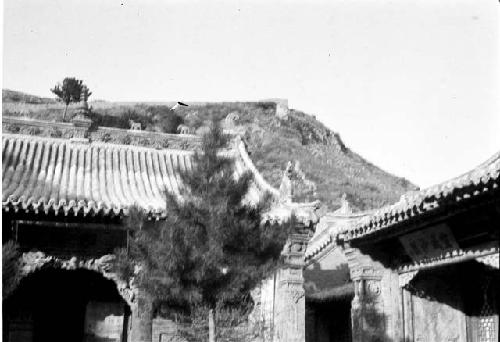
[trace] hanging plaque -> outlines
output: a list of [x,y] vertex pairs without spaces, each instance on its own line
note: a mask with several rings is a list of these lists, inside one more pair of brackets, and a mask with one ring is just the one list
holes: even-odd
[[415,261],[436,257],[445,254],[446,252],[458,249],[459,247],[451,231],[448,226],[444,224],[441,224],[436,226],[399,237],[399,239],[407,254]]

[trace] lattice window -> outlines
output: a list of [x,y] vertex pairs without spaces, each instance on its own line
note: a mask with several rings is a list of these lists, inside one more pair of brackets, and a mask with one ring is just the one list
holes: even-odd
[[489,297],[491,279],[487,278],[482,287],[483,293],[483,305],[481,309],[478,325],[478,342],[497,342],[497,338],[498,334],[497,329],[497,321],[495,318],[495,313],[491,305],[491,300]]
[[491,317],[481,317],[479,321],[479,342],[497,342],[496,335],[496,321],[493,316],[489,316]]

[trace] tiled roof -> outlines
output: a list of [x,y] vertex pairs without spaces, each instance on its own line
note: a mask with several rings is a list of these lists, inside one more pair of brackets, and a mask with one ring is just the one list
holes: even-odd
[[309,242],[306,250],[305,257],[306,261],[312,260],[325,253],[321,253],[324,251],[330,246],[336,242],[335,240],[337,235],[348,227],[361,220],[362,218],[367,216],[370,212],[361,212],[359,213],[349,213],[345,214],[341,213],[329,213],[321,217],[316,227],[315,233]]
[[[181,173],[193,172],[192,151],[169,149],[163,149],[95,142],[73,142],[67,139],[52,138],[17,134],[2,134],[2,164],[3,168],[2,197],[3,210],[22,210],[27,212],[83,215],[92,214],[116,215],[126,213],[129,206],[135,203],[152,214],[165,214],[165,201],[162,195],[165,191],[180,195],[182,190]],[[277,195],[277,190],[271,187],[258,173],[248,156],[241,140],[236,139],[232,150],[226,153],[235,158],[236,174],[249,170],[255,174],[255,182],[249,193],[250,200],[257,200],[265,190]]]
[[397,225],[405,224],[413,219],[447,206],[451,204],[455,205],[459,205],[479,196],[488,196],[500,200],[500,193],[499,189],[500,177],[500,152],[499,152],[473,170],[460,176],[420,191],[410,192],[402,196],[400,200],[395,204],[383,207],[376,211],[371,215],[364,218],[347,230],[344,237],[346,241],[363,238],[380,231],[385,231]]

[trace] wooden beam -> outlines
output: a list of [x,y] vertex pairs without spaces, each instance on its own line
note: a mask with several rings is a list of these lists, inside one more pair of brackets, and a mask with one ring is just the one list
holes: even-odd
[[73,229],[84,228],[91,229],[114,230],[127,230],[126,226],[119,224],[114,224],[92,223],[77,223],[79,222],[72,223],[56,221],[47,221],[25,220],[16,220],[16,237],[17,235],[17,225],[19,224],[32,226],[49,227],[64,228]]

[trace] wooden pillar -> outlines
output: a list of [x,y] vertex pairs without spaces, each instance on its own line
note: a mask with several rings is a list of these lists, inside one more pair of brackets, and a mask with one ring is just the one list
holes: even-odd
[[130,323],[131,327],[130,336],[130,342],[152,342],[152,330],[153,308],[152,301],[150,297],[143,291],[139,290],[138,294],[137,299],[131,309],[131,316]]
[[310,235],[305,232],[298,234],[292,234],[283,252],[285,258],[285,262],[283,266],[278,272],[277,277],[276,300],[276,305],[274,313],[274,341],[279,342],[305,342],[305,297],[303,272],[304,262],[304,255]]

